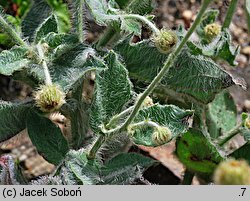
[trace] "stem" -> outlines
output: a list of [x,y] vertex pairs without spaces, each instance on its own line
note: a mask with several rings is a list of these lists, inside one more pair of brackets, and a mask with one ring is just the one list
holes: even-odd
[[114,116],[115,117],[112,117],[108,124],[106,126],[107,129],[111,128],[112,126],[113,125],[120,119],[130,113],[134,108],[134,106],[132,106],[123,111],[119,114]]
[[101,47],[103,47],[107,45],[109,41],[113,38],[116,32],[116,30],[110,25],[105,31],[102,36],[98,42],[96,47],[97,49],[101,49]]
[[88,157],[88,159],[94,159],[96,155],[97,152],[105,141],[105,137],[104,135],[100,135],[97,139],[93,146],[89,152]]
[[122,15],[122,17],[129,19],[135,19],[139,20],[148,26],[155,34],[159,34],[160,31],[159,30],[155,25],[154,23],[153,23],[145,17],[140,15],[134,14],[129,14],[127,15]]
[[[158,34],[160,32],[158,28],[156,27],[154,23],[153,23],[145,17],[140,15],[134,14],[129,14],[127,15],[120,15],[120,17],[130,19],[134,19],[139,20],[145,24],[156,34]],[[99,48],[103,47],[108,44],[109,41],[115,36],[116,32],[116,30],[111,26],[110,25],[104,33],[102,37],[98,42],[97,45],[97,49],[101,49]]]
[[228,28],[229,28],[230,25],[234,14],[235,10],[237,6],[238,0],[231,0],[227,13],[225,19],[222,29],[224,30]]
[[186,169],[185,172],[184,177],[182,183],[182,185],[191,185],[193,180],[194,174],[194,173],[189,171],[189,170]]
[[180,52],[184,45],[185,45],[189,38],[195,30],[197,26],[198,26],[202,19],[202,17],[212,0],[204,0],[201,8],[193,24],[185,36],[182,40],[180,44],[174,51],[172,54],[170,54],[163,67],[159,73],[154,79],[144,92],[140,97],[136,104],[134,109],[128,118],[125,122],[121,127],[120,129],[126,129],[131,122],[132,122],[140,108],[145,98],[154,90],[158,83],[160,83],[160,82],[164,76],[168,71],[171,65],[177,56]]
[[23,40],[17,32],[8,24],[2,16],[0,16],[0,26],[4,31],[5,32],[10,36],[11,40],[12,40],[17,44],[21,46],[23,46],[28,47],[28,46]]
[[218,143],[219,146],[222,146],[226,143],[236,135],[240,132],[240,128],[242,127],[242,123],[238,125],[237,126],[227,133],[226,133],[224,138],[221,139]]
[[52,81],[48,68],[45,58],[44,54],[43,49],[40,43],[37,45],[38,54],[40,59],[41,59],[43,68],[45,75],[45,84],[48,85],[52,85]]
[[83,25],[83,8],[84,0],[77,0],[77,4],[76,2],[77,8],[77,31],[79,40],[81,43],[84,42],[84,38]]

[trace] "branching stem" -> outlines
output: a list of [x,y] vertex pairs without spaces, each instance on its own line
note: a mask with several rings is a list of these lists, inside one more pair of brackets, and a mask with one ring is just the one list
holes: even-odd
[[83,17],[83,10],[84,0],[77,0],[77,4],[76,2],[77,8],[76,7],[77,13],[77,29],[78,37],[80,42],[84,42],[84,29],[83,24],[84,26]]
[[137,14],[129,14],[127,15],[122,15],[121,17],[129,19],[134,19],[138,20],[142,22],[150,28],[155,34],[159,34],[160,32],[160,30],[156,27],[154,23],[153,23],[145,17]]
[[[202,17],[212,0],[204,0],[202,4],[201,8],[193,24],[187,33],[178,46],[173,52],[174,53],[170,54],[163,67],[159,73],[139,98],[137,102],[136,102],[132,112],[126,120],[122,125],[110,130],[104,130],[104,134],[108,135],[107,138],[112,137],[115,133],[120,132],[128,128],[128,127],[134,119],[138,112],[144,100],[155,88],[160,82],[169,69],[179,53],[186,43],[201,21]],[[143,16],[135,15],[125,15],[122,17],[133,18],[140,20],[144,20],[142,21],[147,24],[155,33],[158,33],[159,29],[153,27],[155,27],[155,25],[144,17]],[[104,136],[100,136],[97,141],[93,146],[90,152],[89,157],[94,157],[96,152],[97,152],[96,148],[98,148],[99,149],[104,141]],[[95,154],[90,154],[93,153]]]
[[45,75],[45,84],[48,85],[52,85],[52,81],[49,71],[46,61],[46,57],[45,59],[43,48],[41,44],[39,43],[37,46],[38,54],[40,59],[42,63],[43,68]]
[[235,136],[240,132],[240,128],[244,125],[241,124],[243,123],[239,124],[234,128],[232,130],[225,134],[225,138],[224,136],[218,143],[219,146],[223,146],[225,144],[231,139]]
[[155,88],[161,81],[164,76],[168,71],[174,61],[192,34],[200,23],[202,19],[202,17],[212,0],[204,0],[200,10],[192,26],[191,26],[189,30],[176,49],[170,54],[165,63],[163,67],[159,73],[154,79],[151,83],[139,98],[135,105],[135,106],[132,112],[123,125],[112,130],[112,132],[116,132],[118,130],[123,130],[127,128],[129,124],[133,121],[139,110],[144,100]]

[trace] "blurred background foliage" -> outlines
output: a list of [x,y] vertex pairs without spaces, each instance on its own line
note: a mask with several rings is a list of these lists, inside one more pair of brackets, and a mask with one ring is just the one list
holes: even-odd
[[[0,5],[4,11],[4,12],[8,14],[7,16],[7,20],[15,27],[17,31],[21,32],[21,22],[27,12],[31,6],[33,1],[31,0],[0,0]],[[70,29],[70,15],[67,6],[63,0],[47,0],[47,1],[50,6],[52,10],[58,18],[59,22],[59,31],[63,33],[67,33]],[[9,48],[13,46],[9,37],[7,34],[2,33],[1,29],[0,32],[0,47],[3,49]]]

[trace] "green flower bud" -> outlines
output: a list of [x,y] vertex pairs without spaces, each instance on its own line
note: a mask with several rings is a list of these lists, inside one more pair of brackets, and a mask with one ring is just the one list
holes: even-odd
[[172,135],[171,130],[170,132],[169,128],[162,126],[158,126],[154,128],[154,131],[152,135],[152,139],[155,144],[160,145],[166,144],[171,139]]
[[250,167],[246,161],[242,160],[229,159],[229,160],[221,162],[215,171],[214,176],[214,180],[215,184],[222,185],[249,185],[250,183]]
[[43,85],[34,93],[34,97],[36,104],[40,109],[41,111],[49,113],[53,112],[59,109],[65,102],[65,94],[60,88],[60,87],[54,84],[50,85]]
[[[141,106],[141,108],[144,108],[149,107],[154,105],[153,101],[148,95],[144,100]],[[139,94],[137,98],[137,102],[138,100],[141,96],[143,94]]]
[[171,52],[177,44],[178,40],[177,36],[175,32],[171,30],[161,29],[163,30],[160,30],[159,34],[155,34],[152,39],[155,44],[155,45],[160,52],[165,54]]
[[213,24],[209,24],[204,28],[205,34],[205,36],[210,40],[212,40],[216,37],[221,33],[221,27],[220,25],[216,23],[211,23]]
[[245,121],[244,126],[249,129],[250,129],[250,119],[248,117]]

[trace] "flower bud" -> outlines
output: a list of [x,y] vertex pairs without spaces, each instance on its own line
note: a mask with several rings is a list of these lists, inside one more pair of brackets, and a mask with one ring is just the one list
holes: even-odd
[[247,118],[245,121],[244,126],[249,129],[250,129],[250,118]]
[[170,132],[169,128],[162,126],[158,126],[154,128],[154,131],[152,135],[152,139],[154,143],[158,145],[162,145],[166,143],[171,139],[172,135],[171,130]]
[[205,36],[210,40],[212,40],[216,37],[221,33],[221,27],[220,25],[216,23],[211,23],[213,24],[209,24],[204,28],[205,34]]
[[44,85],[40,86],[39,90],[34,93],[34,97],[36,104],[40,109],[41,111],[51,113],[49,112],[53,112],[59,109],[65,102],[65,94],[60,88],[60,87],[54,84],[50,85]]
[[222,185],[249,185],[250,183],[250,167],[246,161],[242,160],[229,159],[229,160],[221,162],[215,171],[214,176],[214,180],[215,184]]
[[173,50],[173,49],[176,45],[178,41],[178,40],[177,36],[175,32],[170,30],[162,29],[159,33],[154,35],[152,40],[157,48],[161,53],[168,53]]
[[[144,108],[149,107],[154,105],[153,101],[148,95],[144,100],[141,106],[141,108]],[[141,96],[143,94],[139,94],[137,98],[137,102],[138,100]]]

